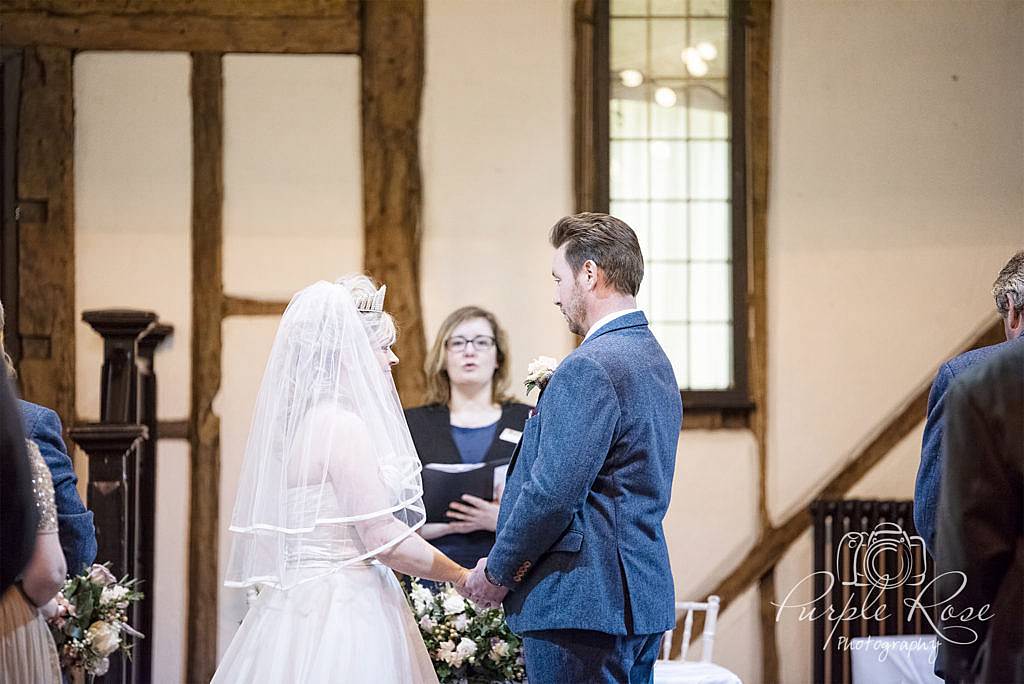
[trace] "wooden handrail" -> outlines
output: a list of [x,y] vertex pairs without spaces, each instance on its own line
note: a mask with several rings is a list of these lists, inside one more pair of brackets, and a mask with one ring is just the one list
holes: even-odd
[[[841,498],[924,419],[934,371],[931,376],[919,384],[894,413],[881,422],[855,451],[844,467],[808,498],[808,502],[823,498]],[[721,598],[722,611],[727,610],[733,600],[764,575],[772,570],[791,546],[811,524],[811,517],[806,506],[802,506],[779,525],[768,529],[729,574],[710,590],[700,595],[716,594]],[[981,347],[995,344],[1005,339],[1001,319],[986,324],[957,349],[950,357]],[[672,645],[671,657],[675,657],[681,651],[681,642]],[[695,624],[695,630],[699,634],[703,627]],[[682,626],[677,621],[676,630]],[[696,620],[703,620],[699,614]]]

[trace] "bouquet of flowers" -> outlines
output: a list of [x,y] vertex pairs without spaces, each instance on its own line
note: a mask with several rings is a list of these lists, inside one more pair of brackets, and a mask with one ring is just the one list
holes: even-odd
[[409,599],[440,682],[445,683],[521,682],[525,680],[524,662],[521,654],[522,642],[505,624],[502,608],[484,609],[465,599],[449,584],[436,595],[416,581],[412,581]]
[[48,620],[60,657],[61,668],[66,671],[77,670],[89,675],[97,676],[105,674],[109,667],[109,656],[120,650],[130,657],[131,646],[125,635],[144,637],[127,624],[127,612],[130,604],[144,598],[136,588],[139,581],[125,578],[117,580],[106,565],[95,564],[83,573],[67,580],[56,598],[58,612]]

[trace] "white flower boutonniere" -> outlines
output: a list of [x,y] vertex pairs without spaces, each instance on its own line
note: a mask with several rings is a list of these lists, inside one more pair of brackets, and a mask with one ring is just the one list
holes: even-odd
[[546,386],[551,376],[555,371],[558,365],[558,361],[552,357],[540,356],[533,360],[528,367],[528,373],[525,381],[526,393],[529,394],[534,388],[538,388],[542,391]]

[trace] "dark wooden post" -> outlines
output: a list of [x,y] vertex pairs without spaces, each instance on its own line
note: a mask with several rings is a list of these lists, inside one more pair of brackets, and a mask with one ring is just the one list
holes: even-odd
[[104,338],[104,358],[101,382],[101,406],[100,421],[106,423],[136,423],[140,414],[138,387],[138,370],[136,365],[139,337],[157,322],[156,313],[143,311],[110,309],[83,312],[82,319]]
[[141,445],[136,454],[135,490],[136,550],[137,575],[146,597],[134,606],[131,623],[137,630],[150,637],[136,643],[133,653],[137,682],[152,682],[152,640],[155,564],[155,511],[158,443],[157,380],[154,362],[155,349],[173,332],[173,326],[157,323],[142,335],[138,344],[138,376],[141,413],[138,421],[147,428],[148,438]]
[[[141,441],[146,439],[148,433],[145,425],[135,424],[114,425],[95,423],[73,427],[69,432],[70,436],[86,453],[89,459],[89,471],[88,506],[93,512],[97,522],[97,558],[111,562],[111,571],[119,577],[131,571],[132,551],[126,532],[131,515],[129,506],[131,499],[127,467],[132,453],[136,452]],[[121,684],[138,681],[134,676],[132,664],[121,657],[112,658],[105,682]]]
[[[144,634],[152,635],[152,588],[154,556],[155,450],[156,397],[152,369],[152,360],[156,345],[169,334],[171,327],[157,325],[157,314],[148,311],[109,309],[83,312],[83,319],[104,338],[104,357],[101,379],[101,421],[92,427],[142,429],[142,442],[118,455],[94,461],[90,457],[89,480],[89,501],[96,517],[97,536],[107,538],[107,547],[100,543],[98,558],[121,565],[114,572],[119,576],[126,573],[143,582],[142,591],[150,596],[132,607],[128,622]],[[150,640],[137,643],[133,665],[125,681],[150,681]],[[102,509],[96,509],[92,504],[94,495],[115,497]],[[93,482],[106,491],[99,495],[92,487]],[[109,538],[117,536],[116,543]]]

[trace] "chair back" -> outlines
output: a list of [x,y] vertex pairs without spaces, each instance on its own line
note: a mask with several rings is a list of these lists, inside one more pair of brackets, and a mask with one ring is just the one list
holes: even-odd
[[[712,659],[717,619],[719,609],[720,599],[718,595],[711,595],[706,602],[677,602],[675,606],[677,622],[680,615],[685,614],[680,655],[678,660],[685,662],[687,657],[692,631],[693,615],[695,611],[706,611],[702,639],[701,662],[711,663]],[[663,639],[662,658],[668,661],[674,630],[668,630],[665,634]]]

